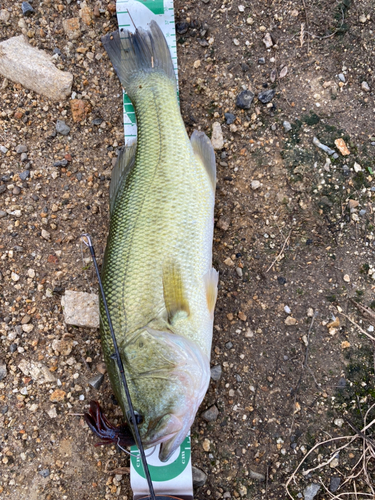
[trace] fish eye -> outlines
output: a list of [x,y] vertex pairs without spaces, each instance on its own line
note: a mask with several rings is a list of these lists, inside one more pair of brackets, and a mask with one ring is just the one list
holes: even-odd
[[[139,413],[135,409],[134,412],[136,420],[137,425],[141,425],[144,421],[144,416]],[[128,412],[128,419],[131,424],[132,422],[132,418],[130,414],[130,412]]]

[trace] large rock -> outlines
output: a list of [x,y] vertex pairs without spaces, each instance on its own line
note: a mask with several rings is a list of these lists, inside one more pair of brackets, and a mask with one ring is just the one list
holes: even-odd
[[65,323],[70,325],[93,328],[99,328],[99,299],[97,294],[89,294],[89,293],[66,290],[64,296],[62,297],[61,302],[63,309]]
[[6,78],[20,84],[25,87],[47,97],[52,100],[64,100],[71,94],[71,90],[73,79],[72,73],[62,71],[56,68],[52,61],[52,57],[42,50],[37,49],[29,45],[25,37],[23,35],[11,38],[0,43],[0,74]]

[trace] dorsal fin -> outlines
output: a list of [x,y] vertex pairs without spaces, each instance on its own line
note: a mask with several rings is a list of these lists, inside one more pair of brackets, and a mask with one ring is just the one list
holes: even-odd
[[112,214],[115,206],[117,195],[121,187],[134,166],[136,149],[137,144],[133,142],[133,144],[122,150],[112,171],[111,177],[111,181],[109,190],[110,202],[110,213]]
[[178,318],[187,317],[190,313],[188,302],[185,293],[180,268],[175,262],[166,262],[163,267],[163,288],[165,305],[168,315],[168,320],[171,325]]
[[195,156],[199,159],[205,168],[210,179],[212,184],[213,190],[215,190],[216,186],[216,163],[214,150],[210,140],[203,132],[194,131],[191,137],[191,142]]
[[218,289],[218,283],[219,273],[212,267],[204,276],[204,280],[206,291],[206,297],[208,309],[212,318],[213,318],[213,315],[217,297]]

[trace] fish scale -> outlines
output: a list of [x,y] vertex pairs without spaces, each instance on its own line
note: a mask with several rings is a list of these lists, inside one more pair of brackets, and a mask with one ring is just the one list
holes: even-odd
[[[152,65],[148,71],[140,71],[126,87],[136,111],[138,138],[134,166],[119,186],[111,214],[110,227],[102,270],[102,281],[112,322],[122,358],[134,407],[145,418],[140,430],[145,446],[152,445],[161,433],[157,429],[166,423],[168,429],[177,429],[180,417],[178,405],[182,407],[191,399],[194,415],[208,385],[213,316],[208,305],[206,276],[211,272],[214,190],[207,168],[193,148],[183,124],[177,99],[175,81],[158,67],[158,49],[147,63]],[[127,407],[116,363],[111,358],[113,347],[104,308],[101,302],[101,331],[104,354],[113,389],[125,415]],[[205,136],[197,134],[196,143],[207,149],[209,142]],[[116,56],[105,46],[121,79],[121,68],[116,67]],[[147,46],[141,50],[147,53]]]

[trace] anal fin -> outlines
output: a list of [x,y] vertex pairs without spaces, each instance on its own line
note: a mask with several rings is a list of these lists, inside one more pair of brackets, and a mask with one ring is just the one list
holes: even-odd
[[210,179],[212,187],[214,191],[216,187],[216,165],[215,154],[211,142],[204,132],[194,131],[191,137],[191,144],[195,155],[205,168]]
[[109,190],[110,202],[110,212],[112,215],[116,202],[117,196],[121,188],[124,184],[129,174],[133,168],[135,163],[135,159],[136,149],[137,144],[134,143],[122,150],[112,171],[111,177],[111,181]]

